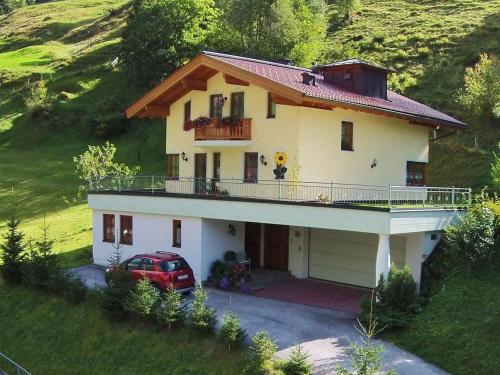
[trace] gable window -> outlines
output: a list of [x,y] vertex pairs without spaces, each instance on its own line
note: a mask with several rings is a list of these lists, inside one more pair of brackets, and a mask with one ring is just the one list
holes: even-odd
[[276,116],[276,104],[272,97],[271,93],[268,93],[267,106],[267,118],[275,118]]
[[173,220],[173,241],[172,246],[175,247],[180,248],[181,246],[181,237],[182,229],[181,231],[182,226],[181,224],[181,220]]
[[114,243],[115,241],[115,215],[113,214],[103,214],[103,242],[107,242]]
[[341,140],[341,150],[349,151],[353,151],[353,123],[351,122],[342,121]]
[[133,243],[133,220],[132,216],[126,215],[120,215],[120,243],[123,244],[132,245]]
[[222,119],[222,115],[223,99],[222,94],[213,94],[215,95],[210,95],[210,110],[209,114],[210,118],[215,118]]
[[178,180],[179,178],[179,154],[167,154],[166,157],[166,175],[167,179],[172,180]]
[[426,167],[427,164],[422,162],[416,162],[408,161],[407,165],[406,186],[421,186],[425,185]]
[[244,92],[237,92],[231,94],[231,116],[233,116],[241,119],[244,118]]
[[191,101],[189,101],[184,104],[184,120],[185,122],[191,120]]
[[247,182],[256,183],[258,179],[258,153],[252,153],[254,152],[250,153],[245,153],[244,156],[244,182]]

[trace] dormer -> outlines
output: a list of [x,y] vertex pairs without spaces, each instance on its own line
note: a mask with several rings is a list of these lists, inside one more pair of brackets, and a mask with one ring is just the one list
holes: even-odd
[[340,88],[359,94],[376,98],[381,98],[387,100],[387,82],[388,74],[394,72],[394,70],[362,60],[356,59],[349,59],[324,65],[317,66],[314,70],[322,74],[325,82],[330,83]]

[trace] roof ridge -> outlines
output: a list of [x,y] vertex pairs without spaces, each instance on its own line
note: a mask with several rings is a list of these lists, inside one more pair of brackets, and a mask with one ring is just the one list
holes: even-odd
[[213,56],[232,58],[247,61],[259,63],[286,68],[305,71],[308,72],[312,72],[312,70],[307,68],[284,64],[279,63],[265,60],[258,59],[235,55],[228,54],[217,52],[209,51],[205,51],[205,50],[201,53],[206,55]]

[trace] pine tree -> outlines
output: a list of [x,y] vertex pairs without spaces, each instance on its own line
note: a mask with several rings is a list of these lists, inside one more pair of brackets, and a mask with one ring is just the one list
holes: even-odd
[[312,372],[312,365],[308,362],[309,354],[304,350],[303,345],[300,344],[292,349],[290,357],[283,367],[284,373],[287,375],[310,375]]
[[156,312],[158,320],[162,323],[167,325],[169,332],[171,331],[172,326],[178,323],[183,320],[184,314],[184,310],[182,304],[182,297],[180,293],[173,288],[169,288],[163,295],[162,301],[158,308]]
[[207,307],[205,303],[208,298],[207,294],[200,284],[198,284],[194,292],[194,299],[191,310],[189,316],[193,327],[199,331],[205,333],[210,333],[214,330],[216,323],[216,310],[213,308]]
[[16,284],[21,283],[22,279],[22,272],[21,268],[23,263],[24,258],[23,253],[25,249],[25,246],[23,242],[24,238],[24,234],[18,229],[21,222],[17,217],[15,213],[13,213],[7,225],[8,230],[6,234],[2,235],[5,241],[0,247],[2,251],[1,256],[2,263],[1,268],[1,273],[5,281],[9,283]]
[[241,328],[240,321],[236,314],[233,312],[226,312],[222,318],[222,322],[220,336],[223,342],[227,343],[228,347],[228,353],[231,349],[231,346],[239,344],[245,339],[246,335],[245,330]]

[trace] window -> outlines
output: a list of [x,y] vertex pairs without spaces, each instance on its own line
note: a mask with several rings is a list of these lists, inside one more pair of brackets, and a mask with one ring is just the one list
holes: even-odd
[[162,271],[167,272],[177,271],[187,269],[189,269],[189,266],[186,261],[182,258],[180,258],[170,261],[161,261],[160,263],[160,267]]
[[113,214],[103,214],[103,242],[109,242],[114,243],[115,241],[115,215]]
[[142,266],[141,268],[145,271],[155,271],[154,264],[152,259],[144,258],[143,261]]
[[276,116],[276,104],[272,97],[271,93],[268,93],[267,110],[267,118],[275,118]]
[[232,116],[239,118],[244,118],[244,92],[237,92],[231,94],[231,116]]
[[181,227],[181,220],[173,220],[173,242],[172,246],[180,248],[181,246],[181,236],[182,232]]
[[127,264],[125,268],[127,269],[125,270],[137,270],[141,269],[142,258],[132,258]]
[[166,175],[167,179],[174,180],[178,180],[179,178],[179,154],[167,154],[166,157]]
[[409,161],[407,164],[407,173],[406,182],[407,186],[421,186],[425,185],[426,163],[418,162],[413,162]]
[[342,123],[341,144],[341,150],[352,151],[353,151],[353,123],[344,121]]
[[216,181],[220,181],[220,168],[221,154],[218,152],[217,152],[213,154],[213,180]]
[[192,120],[191,119],[191,101],[189,101],[184,104],[184,121]]
[[210,118],[215,118],[222,119],[222,115],[223,99],[222,94],[217,94],[213,95],[210,95]]
[[124,215],[120,215],[120,243],[130,245],[132,245],[133,241],[133,221],[132,216]]
[[258,153],[245,153],[244,158],[244,182],[251,182],[256,183],[258,178]]

